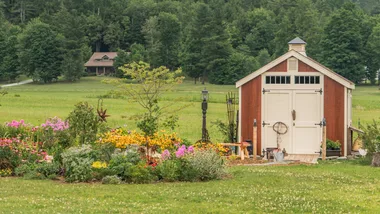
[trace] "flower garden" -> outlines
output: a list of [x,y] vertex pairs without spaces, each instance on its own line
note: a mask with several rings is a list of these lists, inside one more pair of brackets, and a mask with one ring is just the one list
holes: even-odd
[[204,181],[222,178],[227,175],[226,166],[226,161],[223,155],[227,150],[219,144],[201,143],[192,145],[182,140],[174,133],[168,133],[163,130],[155,133],[151,136],[144,136],[144,134],[134,130],[128,130],[124,128],[110,128],[95,112],[93,108],[86,103],[79,103],[65,121],[57,117],[47,119],[46,122],[37,126],[27,123],[23,120],[8,122],[0,126],[0,177],[18,176],[30,179],[61,179],[67,182],[101,182],[105,184],[136,183],[148,183],[162,181],[168,182],[179,181]]

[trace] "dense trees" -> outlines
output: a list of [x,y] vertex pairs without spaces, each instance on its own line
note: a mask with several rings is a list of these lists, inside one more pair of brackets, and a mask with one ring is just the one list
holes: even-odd
[[42,22],[38,19],[33,19],[26,27],[23,33],[19,37],[19,54],[21,70],[22,72],[31,77],[36,81],[40,81],[46,83],[51,82],[59,77],[61,73],[62,57],[62,52],[63,36],[53,31],[49,25]]
[[85,63],[94,51],[116,51],[120,54],[115,63],[116,68],[125,64],[142,60],[148,62],[152,67],[167,66],[171,71],[181,67],[186,75],[196,82],[200,80],[218,84],[232,84],[239,79],[287,51],[287,42],[298,36],[307,42],[307,54],[353,81],[360,82],[365,78],[374,83],[380,66],[380,35],[380,1],[376,0],[235,0],[102,0],[61,0],[57,1],[31,0],[0,0],[0,79],[13,81],[21,74],[25,74],[43,82],[49,82],[61,75],[68,81],[78,80],[83,72]]

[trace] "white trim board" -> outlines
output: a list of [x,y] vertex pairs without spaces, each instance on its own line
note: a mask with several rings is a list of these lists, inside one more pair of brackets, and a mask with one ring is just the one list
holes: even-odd
[[251,80],[262,74],[275,66],[291,57],[294,57],[306,64],[312,67],[321,73],[325,75],[339,83],[347,88],[354,89],[355,87],[354,83],[337,74],[329,69],[318,63],[310,58],[303,55],[296,51],[292,50],[290,50],[290,51],[281,56],[247,76],[236,82],[236,88],[240,87]]

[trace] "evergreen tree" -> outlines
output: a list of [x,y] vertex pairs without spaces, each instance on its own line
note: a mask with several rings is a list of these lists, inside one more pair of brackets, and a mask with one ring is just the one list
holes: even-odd
[[178,19],[174,14],[166,13],[160,13],[158,17],[158,27],[161,46],[159,55],[160,54],[162,58],[162,63],[160,64],[167,67],[172,70],[178,66],[179,62],[178,55],[179,55],[180,39],[181,28],[180,27],[180,23]]
[[42,22],[38,19],[35,19],[29,22],[24,31],[19,37],[19,56],[21,71],[35,81],[38,81],[46,83],[51,82],[59,77],[61,73],[62,57],[62,45],[64,37],[61,35],[53,31],[51,27],[47,24]]
[[212,21],[211,10],[208,5],[203,3],[195,4],[195,15],[191,23],[186,30],[187,30],[182,53],[181,57],[182,59],[182,68],[185,73],[192,78],[194,78],[195,84],[197,79],[203,75],[202,83],[204,83],[206,77],[207,71],[207,66],[208,62],[202,57],[205,55],[205,49],[206,39],[210,37],[210,31],[209,29]]
[[162,49],[162,44],[160,39],[161,37],[158,25],[159,25],[159,20],[157,16],[152,16],[154,17],[149,18],[144,26],[142,30],[146,43],[147,54],[148,58],[148,62],[154,67],[158,67],[163,63],[162,59],[162,55],[160,53],[161,47]]
[[372,84],[375,84],[376,75],[380,70],[380,21],[373,29],[368,41],[366,48],[367,52],[366,56],[367,56],[366,66],[367,70],[366,77],[370,80]]
[[330,21],[325,29],[325,33],[322,42],[322,63],[336,72],[356,83],[361,81],[365,74],[364,67],[365,67],[362,55],[363,51],[363,37],[361,34],[361,27],[363,23],[363,18],[360,10],[355,4],[349,3],[333,14]]
[[4,79],[12,82],[16,80],[16,79],[20,74],[19,67],[19,63],[17,47],[18,43],[17,37],[22,31],[20,27],[9,24],[7,26],[3,26],[3,31],[0,35],[0,49],[0,55],[2,56],[2,60],[0,60],[0,77],[4,78]]

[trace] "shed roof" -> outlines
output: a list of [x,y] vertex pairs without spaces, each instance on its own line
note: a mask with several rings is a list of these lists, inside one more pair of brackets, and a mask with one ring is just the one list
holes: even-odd
[[252,73],[236,82],[236,87],[238,88],[240,87],[251,80],[267,71],[285,60],[286,60],[291,57],[294,57],[308,65],[312,67],[318,71],[334,80],[344,86],[348,88],[353,89],[355,88],[355,84],[351,81],[336,73],[318,62],[309,57],[306,56],[294,50],[293,50],[288,51],[288,52]]
[[307,43],[298,37],[296,37],[296,38],[292,40],[289,42],[287,43],[290,44],[307,44]]
[[[90,59],[85,63],[85,67],[113,67],[114,60],[117,56],[117,52],[94,52]],[[104,60],[102,59],[106,57],[108,57],[109,60]]]

